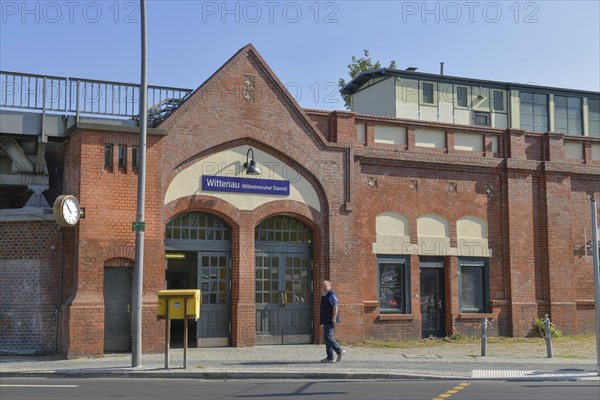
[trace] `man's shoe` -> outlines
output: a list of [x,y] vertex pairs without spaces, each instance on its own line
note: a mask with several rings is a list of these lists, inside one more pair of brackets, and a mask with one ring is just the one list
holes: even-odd
[[334,359],[325,358],[321,360],[321,363],[334,363],[337,361]]
[[342,360],[345,355],[345,350],[343,350],[337,355],[337,359],[334,361],[338,362]]

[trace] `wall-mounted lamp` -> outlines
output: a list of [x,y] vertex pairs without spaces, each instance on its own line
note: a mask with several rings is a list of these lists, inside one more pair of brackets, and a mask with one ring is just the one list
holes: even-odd
[[186,254],[184,253],[166,253],[165,256],[166,259],[175,260],[185,260],[186,258]]
[[[247,152],[247,159],[243,166],[246,170],[246,175],[260,175],[261,173],[260,169],[254,159],[254,153],[252,148],[249,148]],[[250,160],[249,158],[249,154],[252,153],[252,156]]]

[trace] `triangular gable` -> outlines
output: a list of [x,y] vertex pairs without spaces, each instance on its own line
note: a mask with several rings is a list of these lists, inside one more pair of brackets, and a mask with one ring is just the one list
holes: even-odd
[[167,130],[172,127],[180,116],[188,110],[191,104],[201,97],[203,92],[208,88],[213,81],[218,81],[224,77],[231,66],[241,62],[245,62],[245,58],[249,55],[255,60],[267,78],[271,80],[272,84],[272,89],[277,91],[288,104],[291,109],[300,118],[322,147],[328,147],[327,141],[301,107],[268,65],[252,44],[248,44],[237,52],[184,100],[179,106],[162,121],[156,126]]

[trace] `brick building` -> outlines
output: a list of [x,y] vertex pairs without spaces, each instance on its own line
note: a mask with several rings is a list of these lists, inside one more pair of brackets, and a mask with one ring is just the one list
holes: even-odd
[[[161,352],[165,325],[156,318],[157,292],[165,287],[202,289],[201,320],[190,325],[192,346],[238,346],[321,342],[318,321],[319,281],[330,278],[341,300],[343,323],[337,331],[349,343],[367,338],[400,339],[476,333],[482,317],[492,318],[495,335],[525,336],[533,320],[546,313],[566,335],[593,332],[594,322],[590,208],[590,196],[600,197],[600,95],[596,92],[529,86],[385,69],[363,73],[343,89],[352,99],[352,112],[302,109],[251,44],[240,50],[196,90],[151,87],[160,99],[152,104],[148,131],[143,311],[143,351]],[[133,85],[35,76],[3,72],[0,162],[0,262],[0,353],[59,353],[71,357],[130,349],[130,309],[135,237],[130,224],[136,219],[138,140],[135,112],[120,109],[137,89]],[[61,193],[76,196],[85,212],[76,227],[58,227],[50,207]],[[47,96],[27,107],[14,99],[43,87]],[[252,159],[259,167],[260,175],[248,174]],[[182,326],[172,324],[174,340],[182,333]]]

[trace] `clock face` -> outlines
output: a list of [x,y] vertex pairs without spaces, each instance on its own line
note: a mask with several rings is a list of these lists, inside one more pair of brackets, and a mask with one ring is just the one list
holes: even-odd
[[80,208],[77,200],[73,197],[70,196],[65,198],[62,205],[62,214],[66,223],[70,225],[74,225],[78,222],[80,215]]
[[61,226],[71,227],[75,225],[79,222],[80,217],[81,209],[79,202],[75,196],[71,195],[60,195],[56,200],[53,207],[53,213],[57,223]]

